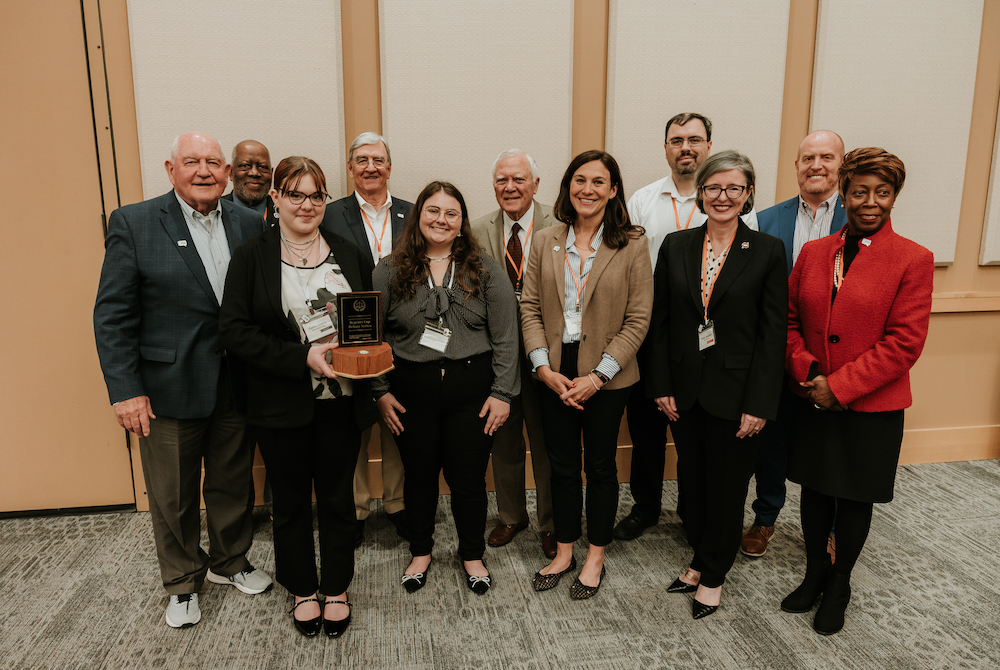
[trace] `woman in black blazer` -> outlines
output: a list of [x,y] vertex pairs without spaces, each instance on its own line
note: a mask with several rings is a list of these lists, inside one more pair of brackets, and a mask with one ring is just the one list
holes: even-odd
[[[336,346],[334,293],[371,289],[371,261],[349,241],[319,228],[329,197],[323,172],[315,162],[302,156],[283,159],[275,169],[272,193],[279,224],[236,249],[230,264],[220,316],[220,338],[228,353],[243,359],[246,369],[245,398],[248,420],[264,457],[272,487],[276,579],[295,597],[292,612],[296,628],[305,636],[316,636],[322,626],[329,637],[342,635],[352,616],[346,592],[354,573],[354,533],[353,474],[360,447],[361,430],[374,423],[376,415],[369,382],[339,379],[327,363],[326,353]],[[312,487],[316,490],[322,579],[317,579],[312,531]],[[317,593],[327,596],[321,608]]]
[[743,515],[748,483],[756,460],[760,429],[776,415],[783,371],[787,309],[786,262],[781,240],[749,229],[738,217],[751,211],[753,203],[754,169],[748,158],[734,151],[724,151],[707,159],[696,174],[697,205],[709,217],[705,226],[669,235],[661,245],[655,271],[651,366],[647,378],[647,391],[671,420],[678,456],[679,510],[694,557],[687,571],[667,589],[671,592],[696,592],[692,614],[697,619],[717,610],[726,573],[732,567],[741,540]]

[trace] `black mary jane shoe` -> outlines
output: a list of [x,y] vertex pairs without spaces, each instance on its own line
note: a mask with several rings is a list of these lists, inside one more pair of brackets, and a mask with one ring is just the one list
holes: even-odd
[[532,583],[534,590],[539,592],[549,590],[556,587],[562,577],[577,568],[577,564],[575,556],[571,556],[571,561],[567,569],[557,573],[543,574],[537,571],[533,578]]
[[298,632],[307,637],[315,637],[319,632],[323,624],[322,614],[313,619],[303,621],[295,618],[294,613],[298,606],[308,602],[320,602],[317,598],[313,597],[296,602],[288,613],[292,615],[295,627]]
[[603,565],[600,576],[600,580],[597,586],[589,586],[582,583],[578,576],[574,581],[570,589],[570,595],[573,600],[582,600],[591,598],[596,595],[606,574],[606,569]]
[[427,582],[427,574],[429,570],[429,565],[423,572],[412,575],[404,574],[402,578],[401,583],[408,593],[413,593],[424,587]]
[[329,604],[343,604],[348,606],[349,610],[348,616],[344,619],[340,620],[333,620],[327,619],[323,615],[323,629],[328,638],[336,638],[341,636],[347,629],[351,621],[352,616],[351,609],[352,603],[348,600],[335,600],[329,599],[324,601],[323,608],[323,612],[325,615],[325,607]]
[[700,619],[708,616],[714,613],[721,605],[707,605],[694,598],[692,608],[692,613],[693,619]]

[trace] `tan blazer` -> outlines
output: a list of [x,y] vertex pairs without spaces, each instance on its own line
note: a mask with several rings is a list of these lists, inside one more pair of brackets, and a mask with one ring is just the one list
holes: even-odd
[[[506,248],[503,237],[503,221],[502,210],[498,209],[494,212],[479,218],[472,222],[473,233],[486,252],[506,268]],[[557,223],[553,216],[551,207],[545,206],[534,200],[534,217],[529,250],[529,257],[536,238],[536,233]]]
[[633,238],[625,247],[616,250],[602,244],[597,253],[588,278],[582,306],[583,320],[577,371],[560,370],[562,339],[564,324],[565,276],[565,246],[569,226],[558,224],[535,234],[529,257],[522,299],[520,303],[524,343],[527,352],[543,347],[549,350],[550,368],[572,378],[596,368],[604,352],[614,358],[623,369],[606,385],[609,390],[624,388],[638,382],[640,378],[636,355],[649,327],[653,296],[653,278],[646,237]]

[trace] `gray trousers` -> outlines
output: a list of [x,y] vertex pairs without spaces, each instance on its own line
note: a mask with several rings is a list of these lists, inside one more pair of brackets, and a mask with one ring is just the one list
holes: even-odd
[[[177,419],[160,416],[150,421],[150,436],[138,439],[160,570],[164,587],[169,594],[178,595],[200,591],[209,568],[218,575],[231,576],[250,566],[245,555],[251,546],[253,530],[252,515],[253,493],[252,477],[253,445],[247,434],[245,422],[234,408],[227,370],[223,365],[220,376],[216,406],[212,414],[204,419]],[[204,492],[209,542],[208,554],[200,546],[201,524],[200,511],[201,473],[203,460],[205,469]]]
[[551,470],[543,436],[537,382],[531,377],[531,367],[523,353],[521,359],[521,394],[512,400],[509,418],[502,427],[496,431],[492,451],[492,464],[500,523],[510,525],[528,521],[525,494],[525,472],[526,448],[523,428],[527,429],[537,501],[537,518],[540,531],[554,531],[551,492]]

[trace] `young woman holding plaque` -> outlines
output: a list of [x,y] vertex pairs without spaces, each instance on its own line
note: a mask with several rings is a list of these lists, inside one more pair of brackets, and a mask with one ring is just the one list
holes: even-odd
[[[305,157],[284,158],[274,171],[273,199],[279,224],[236,249],[229,268],[220,318],[220,336],[227,353],[243,359],[246,368],[245,395],[247,420],[263,454],[272,486],[276,579],[295,597],[292,612],[296,629],[305,636],[316,636],[322,627],[330,638],[342,634],[352,618],[346,591],[353,577],[355,519],[352,488],[354,466],[359,451],[361,431],[377,419],[369,382],[337,377],[325,357],[335,346],[335,315],[328,308],[336,293],[371,289],[371,259],[344,238],[320,228],[328,199],[325,177],[318,164]],[[319,527],[321,578],[316,575],[311,498],[315,484]],[[321,606],[317,593],[327,596]]]
[[485,476],[494,433],[508,417],[510,401],[519,391],[516,297],[503,267],[482,250],[472,234],[466,205],[460,192],[451,183],[435,181],[427,185],[419,195],[393,254],[380,262],[374,272],[374,288],[381,291],[384,338],[393,347],[395,369],[374,384],[379,411],[396,438],[405,471],[404,498],[409,526],[411,561],[402,578],[404,588],[411,593],[425,586],[431,558],[439,476],[442,470],[451,492],[452,510],[458,535],[458,553],[464,564],[467,586],[478,595],[488,592],[492,577],[483,562],[487,505]]

